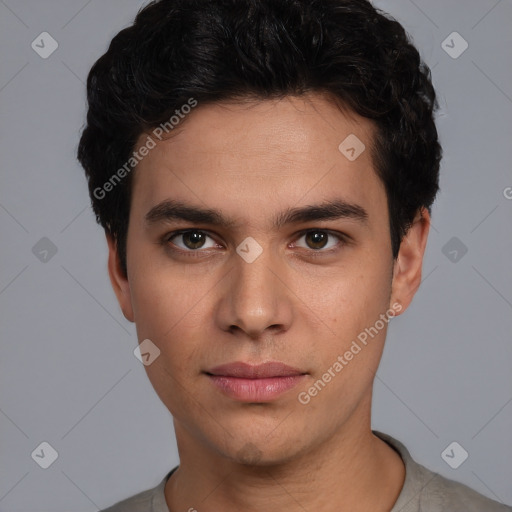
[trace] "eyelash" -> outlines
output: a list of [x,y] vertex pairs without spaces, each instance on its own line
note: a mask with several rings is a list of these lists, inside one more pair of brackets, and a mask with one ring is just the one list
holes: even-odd
[[[208,231],[197,229],[184,229],[168,233],[162,238],[161,242],[169,251],[188,257],[195,257],[205,251],[200,249],[194,250],[190,249],[186,250],[184,249],[171,247],[169,244],[173,238],[187,233],[196,232],[207,235],[210,238],[215,239]],[[335,247],[327,250],[317,249],[319,250],[309,249],[309,251],[313,257],[332,254],[338,251],[343,246],[348,244],[347,236],[342,233],[326,229],[314,228],[308,229],[298,233],[297,240],[310,233],[321,232],[338,239],[340,243]]]

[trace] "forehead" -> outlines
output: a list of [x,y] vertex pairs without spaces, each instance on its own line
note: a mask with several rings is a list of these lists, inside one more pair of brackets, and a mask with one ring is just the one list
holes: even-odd
[[[132,209],[145,210],[168,198],[210,206],[230,213],[230,209],[239,208],[234,214],[241,215],[240,208],[254,219],[289,206],[314,203],[341,198],[348,202],[368,205],[368,210],[386,207],[384,188],[373,167],[371,152],[374,130],[372,122],[341,108],[322,96],[312,95],[273,100],[234,102],[200,105],[184,118],[171,137],[156,141],[156,145],[138,164],[133,176]],[[139,139],[141,143],[146,141],[148,134],[143,134]]]

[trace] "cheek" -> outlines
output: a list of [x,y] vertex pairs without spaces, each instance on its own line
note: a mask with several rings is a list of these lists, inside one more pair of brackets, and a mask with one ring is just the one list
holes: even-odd
[[[310,299],[316,301],[314,310],[329,328],[324,330],[328,335],[323,339],[320,369],[327,371],[333,365],[339,356],[351,351],[348,355],[350,360],[337,381],[342,381],[346,378],[352,378],[361,372],[360,368],[365,367],[375,369],[379,361],[385,338],[387,324],[376,333],[372,330],[373,337],[367,332],[389,308],[389,296],[391,289],[391,272],[390,267],[369,258],[356,265],[352,266],[345,271],[339,272],[331,279],[324,281],[324,293]],[[366,346],[359,340],[367,341]]]
[[130,285],[136,327],[139,340],[149,338],[157,345],[164,357],[165,365],[175,373],[184,373],[188,369],[192,371],[200,350],[201,336],[205,337],[205,320],[212,316],[207,294],[210,287],[206,279],[193,279],[170,267],[162,268],[148,265],[140,267],[145,270],[136,275]]
[[134,247],[131,255],[131,262],[134,269],[130,278],[130,289],[136,325],[153,336],[165,334],[184,318],[198,300],[202,290],[196,277],[188,276],[177,266],[165,261],[165,257],[161,248],[154,248],[147,245],[144,251]]
[[391,289],[391,264],[383,265],[381,261],[360,258],[358,263],[338,269],[330,274],[316,280],[314,287],[309,284],[301,287],[305,302],[311,304],[318,315],[333,325],[341,329],[353,327],[364,327],[367,322],[377,317],[388,309],[388,302]]
[[146,273],[142,276],[140,276],[130,284],[135,321],[138,330],[140,334],[151,339],[155,338],[159,338],[176,323],[182,314],[181,308],[183,304],[171,283],[169,283],[164,280],[152,279],[152,276]]
[[195,402],[190,384],[196,380],[199,373],[202,355],[201,335],[204,331],[204,320],[206,301],[201,301],[201,296],[197,286],[187,287],[181,281],[176,279],[176,273],[157,271],[151,272],[149,264],[144,272],[138,275],[131,284],[132,299],[138,340],[150,339],[160,350],[160,355],[145,370],[151,383],[157,394],[174,416],[181,417],[182,410],[194,410]]

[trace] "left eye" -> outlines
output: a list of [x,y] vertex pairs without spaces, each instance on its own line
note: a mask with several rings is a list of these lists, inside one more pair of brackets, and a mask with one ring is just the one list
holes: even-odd
[[[340,235],[335,235],[329,231],[319,230],[311,230],[302,234],[299,240],[304,238],[307,244],[306,248],[317,250],[326,248],[329,249],[336,247],[342,239]],[[335,243],[329,246],[328,241],[329,237],[337,239],[338,243]]]
[[[167,238],[168,242],[173,241],[172,243],[181,249],[193,251],[199,249],[206,249],[215,247],[215,242],[213,241],[213,244],[209,246],[205,246],[205,240],[209,238],[214,240],[203,231],[197,230],[190,230],[186,231],[178,232]],[[181,238],[184,245],[179,245],[172,240]]]

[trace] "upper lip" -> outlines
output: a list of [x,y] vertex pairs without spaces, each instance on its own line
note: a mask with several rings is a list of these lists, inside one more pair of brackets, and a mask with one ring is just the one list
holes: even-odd
[[280,362],[268,362],[256,365],[252,365],[244,362],[234,362],[218,366],[217,366],[205,372],[210,375],[253,379],[257,379],[303,375],[305,372]]

